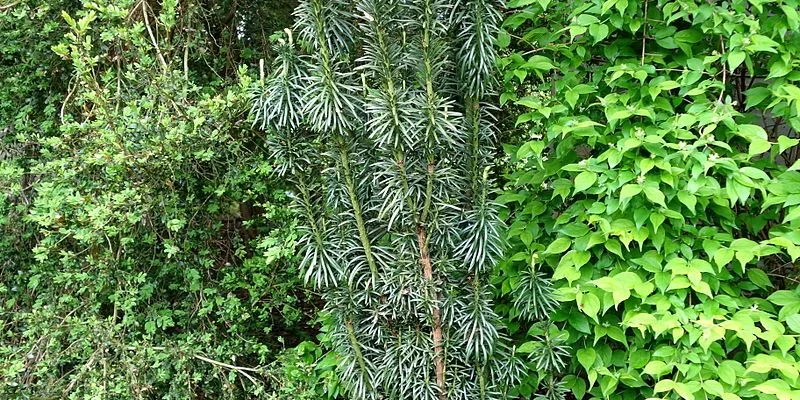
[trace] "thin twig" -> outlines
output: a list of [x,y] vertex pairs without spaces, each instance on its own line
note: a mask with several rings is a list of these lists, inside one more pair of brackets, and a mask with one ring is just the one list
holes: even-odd
[[[722,88],[720,92],[719,96],[717,100],[717,106],[719,106],[722,102],[723,97],[725,92],[725,88],[727,80],[727,65],[723,60],[722,65],[722,74],[723,72],[722,81]],[[723,38],[720,35],[720,44],[722,53],[720,54],[725,54],[725,50]]]
[[260,57],[259,62],[259,69],[260,85],[263,87],[265,79],[264,59]]
[[121,94],[121,87],[122,83],[121,81],[122,77],[121,64],[120,62],[121,56],[117,54],[116,60],[117,74],[116,78],[117,90],[117,95],[115,111],[118,112],[121,104],[122,95]]
[[795,283],[800,283],[800,280],[786,276],[778,274],[772,273],[768,273],[769,276],[777,277],[791,281]]
[[142,0],[142,11],[144,20],[149,36],[154,47],[157,53],[158,58],[164,70],[167,71],[168,67],[166,62],[161,51],[152,29],[150,25],[148,13],[148,6],[146,0]]
[[72,87],[72,82],[69,83],[70,89],[65,98],[62,102],[60,109],[60,113],[59,113],[61,121],[64,122],[64,118],[65,108],[71,97],[74,93],[77,88],[77,84],[73,86]]
[[2,6],[0,6],[0,11],[4,11],[13,7],[20,3],[20,1],[18,1]]
[[235,366],[233,365],[221,362],[199,355],[195,354],[194,357],[198,359],[215,365],[233,370],[239,373],[251,381],[254,385],[258,385],[258,381],[245,371],[258,372],[258,370],[251,368]]
[[98,354],[102,352],[102,348],[97,348],[92,354],[88,360],[80,369],[73,378],[68,386],[64,389],[63,393],[63,397],[67,397],[68,394],[72,391],[75,386],[87,371],[93,367],[96,361]]
[[[645,60],[645,56],[647,28],[647,22],[645,21],[644,25],[643,28],[642,40],[641,61],[641,65],[644,65]],[[648,6],[649,2],[645,0],[644,7],[644,16],[645,20],[647,19],[648,10]]]

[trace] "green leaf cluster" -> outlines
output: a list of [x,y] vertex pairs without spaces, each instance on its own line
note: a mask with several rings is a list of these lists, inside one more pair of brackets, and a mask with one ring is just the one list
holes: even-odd
[[[525,270],[534,269],[550,277],[562,304],[552,317],[574,356],[558,378],[577,398],[794,399],[800,396],[797,267],[800,215],[797,131],[800,127],[798,99],[798,4],[795,0],[710,2],[689,0],[596,0],[583,3],[513,0],[498,42],[507,52],[501,63],[505,90],[500,99],[515,119],[507,121],[507,188],[499,200],[506,204],[511,224],[508,237],[514,249],[495,277],[503,295],[512,297]],[[520,309],[510,302],[506,311],[513,328]],[[532,340],[536,335],[519,330],[519,341]],[[553,394],[542,379],[538,392]]]

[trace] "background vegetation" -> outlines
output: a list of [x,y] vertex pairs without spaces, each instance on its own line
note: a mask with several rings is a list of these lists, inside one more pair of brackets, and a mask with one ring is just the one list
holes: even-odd
[[240,398],[264,394],[279,381],[298,379],[288,367],[312,362],[322,355],[310,343],[283,356],[285,367],[269,368],[282,349],[314,337],[315,300],[300,284],[294,254],[294,213],[288,209],[283,185],[268,177],[272,166],[266,159],[263,137],[246,123],[251,66],[270,49],[261,29],[269,32],[290,24],[293,5],[285,3],[238,7],[236,3],[112,1],[104,2],[19,2],[5,6],[0,18],[3,51],[0,75],[7,89],[0,91],[2,131],[2,256],[0,370],[0,398],[152,398]]
[[[547,0],[414,0],[414,9],[393,1],[11,0],[0,6],[0,398],[229,399],[337,399],[435,397],[451,387],[445,398],[600,399],[800,399],[800,273],[795,263],[800,254],[800,168],[799,7],[796,0],[643,0],[594,0],[581,3]],[[430,156],[443,171],[436,179],[433,251],[430,277],[425,275],[416,236],[429,227],[410,209],[424,202]],[[433,308],[444,310],[444,348],[450,348],[444,386],[436,379]],[[322,246],[309,253],[309,223],[325,219],[330,229]],[[343,271],[369,271],[369,252],[374,250],[381,291]],[[359,366],[345,340],[349,331],[366,348],[366,363]],[[300,177],[312,180],[312,218],[304,210]],[[359,161],[349,184],[342,154]],[[501,361],[515,368],[511,376],[489,373]],[[407,159],[411,189],[397,189]],[[450,144],[420,140],[417,131],[452,140]],[[315,262],[308,254],[334,254],[333,262]],[[277,150],[303,148],[302,157]],[[364,207],[359,224],[355,204]]]

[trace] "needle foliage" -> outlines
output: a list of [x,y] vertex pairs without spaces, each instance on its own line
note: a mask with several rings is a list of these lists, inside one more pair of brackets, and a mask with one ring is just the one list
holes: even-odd
[[501,20],[498,3],[490,0],[348,1],[308,0],[298,5],[294,30],[287,30],[277,43],[278,59],[264,85],[255,90],[252,110],[256,124],[270,132],[272,153],[282,167],[279,172],[293,183],[297,208],[303,217],[302,264],[306,281],[324,293],[331,336],[340,359],[339,372],[350,399],[501,399],[519,381],[522,368],[507,342],[503,326],[494,308],[488,277],[504,251],[504,227],[493,200],[492,150],[496,144],[495,110],[490,104],[496,85],[495,35]]

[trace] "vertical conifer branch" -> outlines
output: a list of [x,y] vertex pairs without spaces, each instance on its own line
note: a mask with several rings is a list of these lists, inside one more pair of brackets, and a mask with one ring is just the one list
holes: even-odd
[[430,159],[428,164],[426,176],[426,189],[424,198],[424,202],[419,220],[419,222],[423,227],[426,223],[432,203],[433,189],[433,184],[435,169],[432,159]]
[[433,81],[433,60],[431,60],[431,43],[435,16],[431,0],[426,0],[423,10],[422,54],[424,66],[424,76],[426,104],[426,110],[429,125],[427,131],[426,143],[428,147],[426,157],[428,162],[426,180],[426,188],[423,207],[417,228],[417,237],[423,271],[423,276],[429,287],[429,293],[432,303],[432,342],[434,354],[434,372],[441,400],[447,400],[447,388],[445,380],[445,371],[446,367],[442,342],[442,331],[441,314],[438,303],[438,294],[434,285],[432,264],[428,247],[427,220],[432,201],[435,162],[431,148],[436,141],[431,138],[431,133],[435,132],[436,120],[434,108],[436,103]]
[[[348,124],[345,120],[346,116],[338,115],[337,118],[343,119],[339,123],[335,123],[333,127],[335,138],[339,142],[339,156],[341,164],[341,169],[345,182],[345,188],[349,197],[359,237],[371,275],[373,285],[378,281],[378,272],[365,222],[363,216],[363,212],[350,166],[350,161],[346,142],[344,137],[346,128]],[[338,92],[337,85],[334,75],[333,54],[334,49],[330,48],[327,35],[328,27],[326,23],[326,2],[318,0],[311,1],[314,28],[317,35],[318,46],[317,50],[320,57],[320,66],[322,70],[322,79],[321,84],[332,94]],[[340,98],[336,101],[337,107],[341,107]],[[332,95],[333,98],[339,95]]]
[[[402,130],[398,110],[398,94],[393,77],[391,73],[391,61],[384,31],[379,27],[375,27],[376,35],[381,53],[385,77],[385,81],[386,89],[390,103],[395,130]],[[405,162],[404,153],[399,145],[395,143],[395,148],[393,152],[396,164],[401,172],[402,185],[406,193],[405,201],[410,213],[413,217],[416,224],[418,220],[416,207],[410,195],[409,184]]]
[[346,189],[350,200],[354,215],[359,236],[372,277],[373,285],[378,281],[378,269],[373,254],[370,240],[363,217],[362,209],[350,167],[350,162],[347,148],[343,143],[340,149],[340,159],[342,166],[342,172],[344,176]]
[[[398,110],[399,96],[393,73],[393,61],[389,50],[390,48],[385,29],[386,19],[391,20],[391,16],[386,13],[382,13],[376,12],[371,18],[370,26],[376,39],[380,62],[378,66],[383,79],[384,89],[388,97],[392,115],[392,128],[397,132],[403,133]],[[395,163],[400,171],[401,181],[405,195],[405,201],[411,215],[414,219],[415,226],[418,221],[416,205],[410,195],[410,187],[405,160],[405,154],[402,147],[399,143],[394,142],[392,152]],[[405,36],[405,30],[402,35]]]
[[[319,140],[337,145],[321,168],[335,167],[341,182],[340,198],[328,205],[350,226],[355,223],[359,238],[345,238],[341,250],[335,242],[332,259],[350,254],[363,252],[376,283],[375,289],[359,287],[355,299],[334,290],[332,302],[356,306],[346,312],[347,306],[336,309],[342,342],[352,359],[341,380],[351,383],[346,391],[353,398],[419,398],[443,400],[451,398],[497,399],[498,365],[487,360],[507,356],[498,341],[496,316],[480,283],[487,281],[483,275],[499,250],[493,210],[487,202],[486,177],[480,178],[486,161],[485,142],[492,136],[484,119],[482,99],[492,81],[489,73],[494,62],[491,41],[499,13],[485,0],[416,0],[409,2],[393,0],[359,0],[355,2],[331,0],[307,0],[301,3],[299,26],[313,62],[302,66],[313,69],[307,80],[297,80],[307,121]],[[454,257],[464,262],[462,272],[434,267],[439,259]],[[377,242],[399,246],[386,260],[374,253]],[[375,149],[377,154],[365,156],[368,167],[361,171],[361,149]],[[405,52],[406,29],[414,37],[410,55]],[[358,370],[359,366],[372,372],[368,388]],[[357,27],[361,36],[349,46],[350,26]],[[410,255],[402,238],[415,235]],[[447,227],[446,237],[437,237],[440,226]],[[465,212],[460,219],[444,209]],[[382,224],[380,232],[371,230],[372,223]],[[448,376],[449,371],[469,371],[469,378],[459,372]],[[338,273],[338,284],[349,286]],[[458,290],[449,290],[450,285],[461,285]],[[358,90],[359,73],[363,90]],[[443,304],[455,306],[445,310]]]
[[478,368],[479,383],[480,397],[481,400],[485,400],[486,398],[486,379],[485,375],[484,366],[480,365]]
[[361,346],[356,336],[352,321],[349,316],[345,316],[345,325],[347,332],[348,338],[351,344],[351,346],[356,356],[357,362],[365,379],[365,381],[369,389],[372,390],[373,389],[368,369],[366,365],[365,359],[361,350]]
[[480,192],[480,172],[479,168],[480,164],[480,101],[476,98],[470,98],[466,100],[467,113],[470,124],[469,128],[470,156],[469,164],[468,168],[471,175],[472,195],[477,196]]
[[417,207],[411,195],[410,187],[408,179],[406,166],[402,151],[396,150],[395,153],[395,157],[399,170],[400,168],[401,173],[403,188],[406,194],[405,199],[409,212],[412,217],[415,226],[419,224],[419,219],[418,214]]
[[[297,186],[301,195],[301,202],[315,241],[320,248],[324,246],[322,236],[321,229],[317,223],[312,208],[308,186],[302,174],[298,174],[298,179]],[[346,329],[348,333],[348,339],[355,355],[361,371],[364,376],[369,376],[369,372],[361,349],[361,345],[356,337],[350,316],[344,317]]]
[[298,174],[298,188],[301,194],[301,200],[307,221],[310,226],[315,239],[319,246],[323,245],[320,231],[313,213],[308,187],[302,174]]

